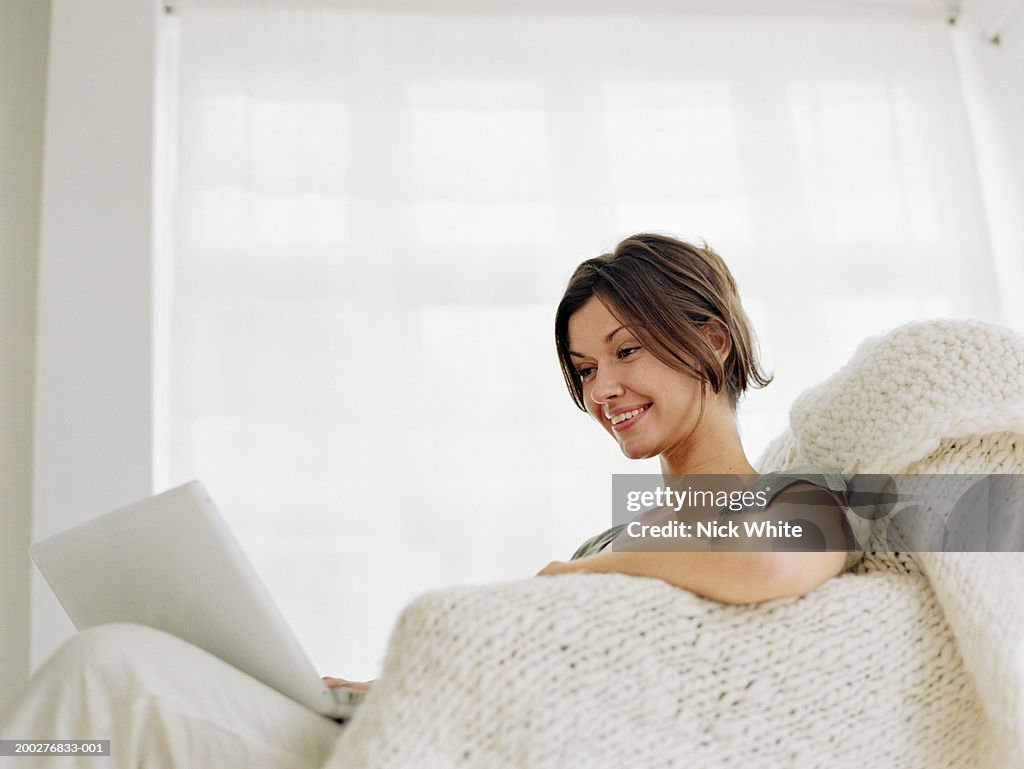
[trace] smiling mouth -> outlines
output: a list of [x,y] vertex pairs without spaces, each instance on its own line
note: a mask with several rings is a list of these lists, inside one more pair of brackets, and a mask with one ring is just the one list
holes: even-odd
[[624,429],[633,423],[643,414],[654,405],[650,403],[631,411],[621,413],[614,416],[609,421],[614,430],[619,430]]

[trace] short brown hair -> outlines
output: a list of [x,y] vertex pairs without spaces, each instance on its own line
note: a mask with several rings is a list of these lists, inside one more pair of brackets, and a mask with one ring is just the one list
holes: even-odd
[[[576,405],[586,411],[581,380],[570,356],[568,333],[569,318],[592,296],[597,296],[638,338],[657,359],[676,370],[694,376],[717,392],[726,389],[733,408],[748,386],[764,387],[773,379],[763,372],[758,361],[755,338],[738,296],[735,280],[722,258],[706,244],[701,247],[663,235],[641,233],[621,241],[613,252],[585,260],[574,272],[558,306],[555,321],[555,341],[565,381]],[[731,351],[723,365],[700,328],[713,319],[720,320],[731,336]]]

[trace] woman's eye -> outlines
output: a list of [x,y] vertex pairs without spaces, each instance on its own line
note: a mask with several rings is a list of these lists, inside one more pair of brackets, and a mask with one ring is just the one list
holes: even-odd
[[582,381],[586,379],[596,370],[592,367],[586,367],[584,368],[577,369],[577,373]]
[[624,358],[628,357],[632,355],[637,351],[642,348],[639,346],[628,346],[630,347],[625,347],[619,350],[618,355],[619,358]]

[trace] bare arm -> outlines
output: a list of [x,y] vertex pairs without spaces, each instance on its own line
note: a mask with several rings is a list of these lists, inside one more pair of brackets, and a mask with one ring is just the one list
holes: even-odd
[[577,572],[620,573],[661,579],[669,584],[724,603],[739,604],[755,603],[784,597],[804,595],[840,572],[846,560],[845,552],[778,552],[756,553],[716,552],[603,552],[571,562],[552,562],[539,575],[551,575]]

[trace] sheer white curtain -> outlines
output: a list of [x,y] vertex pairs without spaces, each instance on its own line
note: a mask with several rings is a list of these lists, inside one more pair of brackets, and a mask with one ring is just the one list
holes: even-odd
[[1024,332],[1024,305],[1019,296],[1024,281],[1024,166],[1024,23],[1024,0],[970,0],[964,4],[955,29],[955,46],[975,147],[993,257],[1004,303],[1005,322]]
[[783,424],[793,395],[837,368],[862,337],[926,315],[999,317],[970,141],[947,32],[939,19],[710,17],[658,14],[475,11],[472,3],[438,12],[359,10],[338,2],[267,3],[182,0],[166,28],[177,63],[167,126],[173,175],[172,266],[161,286],[168,308],[160,479],[166,485],[197,476],[205,480],[323,672],[374,676],[394,614],[409,597],[432,586],[527,576],[610,523],[611,472],[656,472],[656,462],[629,463],[567,398],[553,351],[553,309],[573,266],[638,230],[657,230],[709,241],[732,265],[776,382],[740,407],[751,458]]

